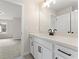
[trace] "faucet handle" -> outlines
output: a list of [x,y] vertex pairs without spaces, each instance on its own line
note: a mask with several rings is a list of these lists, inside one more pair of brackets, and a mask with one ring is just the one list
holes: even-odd
[[57,31],[57,29],[52,30],[55,31]]
[[48,29],[49,34],[51,31],[52,33],[52,29]]

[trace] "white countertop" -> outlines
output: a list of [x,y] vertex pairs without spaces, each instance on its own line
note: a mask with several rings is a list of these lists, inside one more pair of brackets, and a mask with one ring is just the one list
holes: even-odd
[[64,44],[69,47],[76,49],[78,48],[78,36],[75,34],[67,34],[61,33],[57,33],[53,36],[49,36],[48,34],[36,33],[31,33],[29,34],[40,38],[44,38],[50,41],[53,41],[59,43],[57,42]]

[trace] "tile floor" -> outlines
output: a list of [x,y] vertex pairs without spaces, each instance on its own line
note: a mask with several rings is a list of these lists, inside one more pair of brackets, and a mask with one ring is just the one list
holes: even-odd
[[22,57],[14,58],[17,59],[35,59],[32,57],[33,56],[29,54],[29,55]]
[[28,55],[23,57],[26,59],[35,59],[31,56],[33,55]]

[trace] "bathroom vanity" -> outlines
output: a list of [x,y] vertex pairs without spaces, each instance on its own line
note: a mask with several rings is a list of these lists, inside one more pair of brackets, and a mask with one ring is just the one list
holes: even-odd
[[51,36],[44,34],[39,34],[35,33],[37,34],[33,33],[30,33],[30,38],[29,36],[30,40],[30,52],[33,56],[35,59],[79,59],[77,58],[78,56],[77,51],[78,53],[77,47],[78,49],[77,44],[77,38],[73,36],[75,35],[67,35],[61,34],[57,34],[53,36]]

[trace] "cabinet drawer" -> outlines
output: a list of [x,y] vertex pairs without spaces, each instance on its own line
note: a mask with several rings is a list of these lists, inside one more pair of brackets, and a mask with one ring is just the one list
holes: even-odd
[[69,48],[58,45],[55,45],[55,53],[66,57],[66,58],[77,59],[78,55],[77,56],[77,51],[73,50]]
[[42,39],[38,38],[34,38],[34,41],[37,42],[43,46],[47,48],[52,50],[52,43]]
[[53,59],[68,59],[66,58],[61,55],[55,54],[55,58]]

